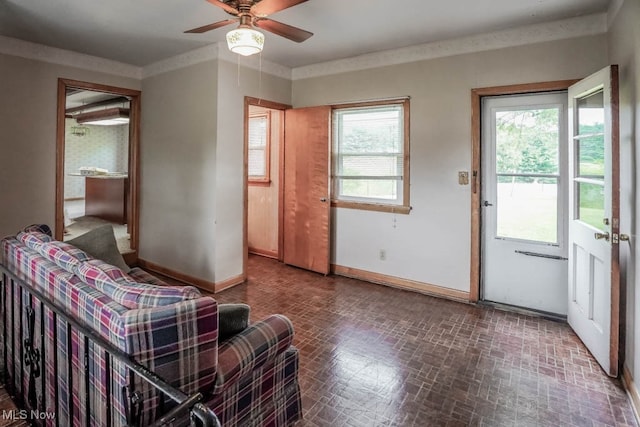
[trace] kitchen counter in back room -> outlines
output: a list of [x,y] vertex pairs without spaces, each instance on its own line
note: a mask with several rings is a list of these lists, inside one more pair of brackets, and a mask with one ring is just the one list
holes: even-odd
[[112,222],[120,224],[128,224],[128,176],[125,174],[112,174],[92,175],[85,176],[85,215],[96,217]]

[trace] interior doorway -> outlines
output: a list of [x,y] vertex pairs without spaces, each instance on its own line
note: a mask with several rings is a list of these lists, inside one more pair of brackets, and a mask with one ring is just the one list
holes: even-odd
[[119,249],[129,264],[137,260],[138,226],[138,199],[137,195],[140,91],[61,79],[58,89],[57,171],[56,190],[56,221],[55,232],[57,240],[69,240],[105,224],[110,224],[113,228]]
[[246,96],[244,114],[245,141],[244,206],[244,251],[243,276],[247,278],[248,258],[249,254],[264,256],[282,261],[283,253],[283,191],[284,177],[283,173],[284,161],[284,111],[292,107],[288,105]]

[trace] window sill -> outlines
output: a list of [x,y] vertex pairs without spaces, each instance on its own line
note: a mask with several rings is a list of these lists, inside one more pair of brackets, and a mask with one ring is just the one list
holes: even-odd
[[251,186],[270,186],[271,184],[271,180],[248,180],[248,185]]
[[371,211],[392,213],[399,214],[409,214],[412,208],[410,206],[396,205],[369,203],[355,202],[340,200],[332,200],[331,207],[353,209],[366,210]]

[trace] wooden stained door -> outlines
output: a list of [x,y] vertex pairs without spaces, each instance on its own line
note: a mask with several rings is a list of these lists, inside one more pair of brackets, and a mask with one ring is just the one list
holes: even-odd
[[330,221],[329,169],[330,161],[330,120],[331,108],[326,106],[285,110],[284,172],[284,232],[283,259],[284,263],[328,275],[330,264],[330,247],[329,243]]
[[569,203],[569,301],[568,322],[605,371],[612,377],[618,376],[619,327],[620,305],[620,278],[618,254],[620,237],[619,230],[619,138],[618,111],[618,66],[610,66],[577,83],[569,88],[569,166],[571,179]]

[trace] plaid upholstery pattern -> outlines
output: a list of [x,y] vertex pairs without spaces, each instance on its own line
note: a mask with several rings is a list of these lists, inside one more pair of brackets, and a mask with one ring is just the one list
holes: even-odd
[[280,354],[273,360],[241,378],[229,386],[223,393],[214,395],[207,400],[206,405],[211,407],[219,418],[223,426],[259,426],[264,427],[287,426],[293,425],[296,421],[302,418],[301,398],[299,385],[297,380],[299,355],[296,347],[289,347],[285,352]]
[[[217,303],[212,298],[202,297],[151,308],[129,309],[102,292],[14,238],[7,238],[1,242],[3,265],[65,308],[69,314],[173,385],[188,393],[210,390],[215,380],[217,352]],[[49,369],[45,374],[45,390],[38,384],[38,396],[44,408],[55,408],[57,400],[59,425],[107,425],[106,402],[111,401],[110,421],[112,425],[125,425],[125,406],[122,396],[122,387],[131,387],[142,395],[140,417],[142,425],[151,423],[159,414],[159,396],[151,386],[116,362],[111,360],[111,379],[108,387],[104,351],[92,343],[85,349],[85,337],[74,331],[69,336],[66,323],[60,320],[54,321],[45,315],[45,341],[49,343],[43,355],[43,365],[49,367],[58,366],[58,378],[53,378]],[[26,330],[21,338],[17,332],[9,355],[8,369],[18,366]],[[18,393],[27,402],[28,376],[17,369],[13,377],[19,384]],[[30,297],[16,288],[11,299],[14,313],[25,312],[20,309]],[[85,388],[85,350],[89,355],[89,392]],[[38,301],[32,297],[32,307],[40,307]],[[73,393],[68,396],[67,387],[72,384]],[[53,335],[57,338],[57,345],[53,345]],[[34,324],[40,325],[40,317]]]
[[95,287],[117,302],[128,308],[144,308],[172,304],[189,299],[201,297],[200,293],[196,288],[189,286],[180,287],[170,286],[160,286],[138,283],[130,276],[123,272],[118,268],[100,260],[93,259],[85,252],[67,243],[52,240],[48,235],[35,231],[30,233],[22,232],[18,234],[18,240],[67,271],[75,274],[83,281]]
[[37,232],[45,234],[51,237],[53,236],[52,232],[49,226],[45,224],[33,224],[26,227],[21,231],[29,233],[33,232]]
[[275,359],[276,355],[280,354],[290,347],[293,339],[293,326],[287,317],[280,315],[273,315],[260,322],[254,324],[225,342],[220,346],[218,358],[218,373],[213,393],[218,394],[242,377]]
[[[0,255],[3,265],[23,280],[39,290],[77,320],[174,386],[188,394],[202,392],[225,426],[240,425],[283,426],[290,425],[301,417],[301,398],[297,380],[298,352],[292,345],[293,327],[287,317],[275,315],[253,325],[218,347],[218,307],[215,299],[204,297],[193,287],[171,287],[140,269],[133,269],[129,275],[113,266],[92,258],[82,251],[68,244],[51,240],[49,227],[33,225],[17,236],[3,239],[0,243]],[[104,350],[59,318],[25,290],[12,283],[5,283],[5,312],[9,325],[6,350],[8,378],[20,399],[28,403],[29,367],[25,369],[20,361],[25,349],[26,328],[15,326],[27,324],[26,305],[34,308],[36,345],[41,351],[42,376],[35,383],[36,410],[57,412],[55,421],[46,421],[44,425],[94,426],[127,425],[125,394],[139,393],[141,398],[137,411],[139,425],[149,425],[172,406],[153,387],[106,354]]]

